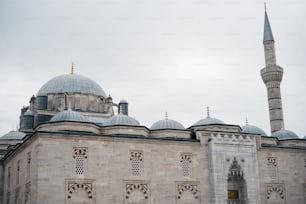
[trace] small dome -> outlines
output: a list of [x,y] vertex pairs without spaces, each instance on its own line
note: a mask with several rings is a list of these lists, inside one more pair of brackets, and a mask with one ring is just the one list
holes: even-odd
[[199,126],[210,125],[219,124],[223,125],[225,124],[224,122],[220,120],[215,118],[211,118],[210,115],[209,107],[207,107],[207,117],[198,121],[194,124],[192,125],[195,126]]
[[282,130],[277,131],[273,133],[272,134],[273,137],[277,137],[279,140],[292,139],[299,139],[298,135],[293,132],[289,130],[282,129]]
[[224,122],[220,120],[215,118],[208,117],[203,119],[202,119],[196,122],[193,126],[201,126],[205,125],[220,124],[225,124]]
[[23,139],[23,138],[26,134],[22,132],[16,131],[10,131],[10,132],[2,136],[0,139]]
[[121,114],[117,114],[119,115],[115,115],[108,119],[103,123],[103,126],[107,126],[120,125],[139,126],[141,124],[138,121],[131,117],[127,115]]
[[244,133],[253,134],[257,134],[263,136],[267,136],[267,134],[260,128],[259,127],[247,124],[246,125],[241,127],[242,129],[242,131],[240,132]]
[[88,122],[90,121],[86,117],[79,113],[70,109],[67,110],[63,111],[58,113],[51,118],[50,121],[51,122],[70,121],[77,122]]
[[180,130],[185,129],[183,125],[180,123],[174,120],[168,119],[163,119],[165,120],[160,120],[156,122],[152,125],[150,129],[152,130],[169,129],[173,129]]
[[75,93],[92,94],[94,95],[106,97],[106,95],[102,88],[94,81],[84,76],[75,74],[64,74],[66,75],[61,75],[53,78],[44,84],[40,89],[37,94],[37,96],[45,96],[48,94],[53,93]]

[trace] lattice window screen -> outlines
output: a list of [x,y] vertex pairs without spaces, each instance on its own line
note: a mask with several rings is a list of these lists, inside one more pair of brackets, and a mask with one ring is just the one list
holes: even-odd
[[73,157],[75,160],[75,173],[78,175],[84,175],[85,173],[86,168],[87,152],[87,148],[74,148],[74,153]]
[[131,151],[130,154],[130,162],[131,172],[133,176],[141,176],[143,172],[142,173],[143,165],[143,153],[140,151]]
[[271,179],[277,179],[277,161],[275,157],[269,157],[268,156],[267,161],[268,172]]
[[85,160],[83,155],[77,155],[75,158],[75,173],[79,175],[83,175],[85,173],[85,169],[84,162]]
[[184,177],[190,177],[191,175],[191,166],[192,160],[192,156],[193,155],[184,153],[182,154],[181,155],[181,160],[180,160],[182,168],[182,173]]

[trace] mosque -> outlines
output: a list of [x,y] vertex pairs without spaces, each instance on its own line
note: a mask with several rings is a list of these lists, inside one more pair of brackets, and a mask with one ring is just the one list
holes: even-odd
[[306,139],[301,139],[293,132],[284,128],[284,122],[280,86],[284,69],[276,64],[275,43],[268,17],[265,11],[263,46],[265,55],[265,66],[260,72],[267,89],[271,132],[267,134],[261,128],[248,124],[243,126],[228,124],[209,115],[187,128],[180,123],[167,117],[155,123],[150,127],[146,127],[128,114],[128,102],[122,99],[118,104],[94,81],[84,76],[75,74],[73,68],[71,73],[55,77],[44,84],[35,95],[30,98],[29,105],[21,109],[19,131],[12,131],[0,137],[0,203],[11,204],[53,204],[57,203],[74,204],[188,204],[208,203],[213,204],[306,204]]

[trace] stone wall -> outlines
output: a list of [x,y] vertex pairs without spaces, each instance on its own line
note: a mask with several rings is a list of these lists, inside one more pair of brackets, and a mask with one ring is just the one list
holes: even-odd
[[27,141],[7,158],[4,162],[4,186],[3,184],[4,192],[4,203],[36,203],[36,194],[37,188],[36,184],[37,178],[37,157],[39,154],[38,148],[39,144],[39,137],[35,140]]
[[[38,198],[37,203],[51,204],[58,203],[73,203],[73,200],[81,197],[87,203],[167,203],[171,204],[178,203],[188,200],[193,203],[202,203],[208,199],[209,193],[207,150],[197,142],[174,141],[139,139],[133,139],[110,137],[92,137],[64,135],[58,136],[45,135],[41,137],[41,144],[39,148],[38,191]],[[84,168],[82,172],[78,168],[79,175],[76,171],[76,159],[83,162]]]
[[260,179],[261,197],[262,203],[270,204],[271,203],[285,203],[304,204],[306,201],[305,197],[306,171],[306,149],[302,150],[294,149],[289,147],[283,148],[259,148],[258,155]]

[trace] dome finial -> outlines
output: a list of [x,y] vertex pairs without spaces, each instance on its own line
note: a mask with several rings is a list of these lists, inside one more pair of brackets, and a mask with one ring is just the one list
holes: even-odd
[[74,63],[72,61],[71,72],[70,74],[74,74],[74,68],[75,70]]
[[248,124],[248,118],[246,116],[246,127]]
[[209,106],[206,107],[207,111],[207,118],[210,118],[210,113]]
[[168,114],[166,110],[165,115],[165,119],[168,120]]

